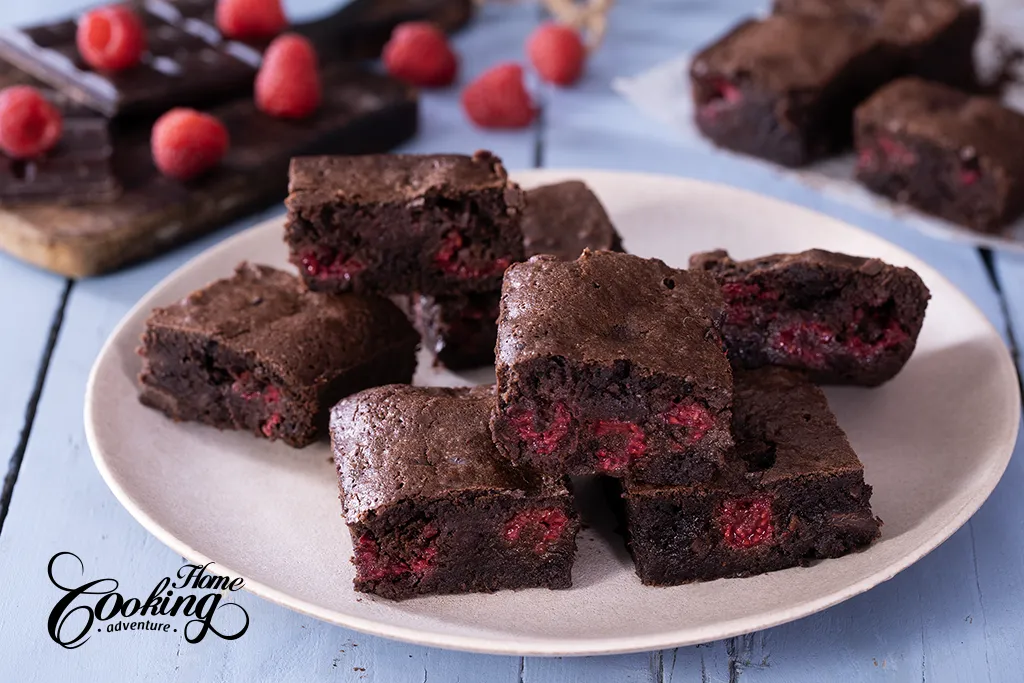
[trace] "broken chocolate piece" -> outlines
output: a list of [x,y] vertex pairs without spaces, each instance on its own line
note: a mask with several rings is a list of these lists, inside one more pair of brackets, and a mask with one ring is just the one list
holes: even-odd
[[149,146],[150,127],[147,122],[115,133],[114,171],[126,186],[119,201],[63,207],[41,202],[0,209],[0,248],[32,263],[69,276],[84,276],[104,272],[162,251],[281,200],[286,195],[288,162],[292,156],[312,153],[353,154],[384,152],[411,137],[416,131],[418,106],[415,91],[387,77],[369,73],[354,65],[338,64],[322,71],[324,101],[316,115],[299,122],[271,118],[258,112],[250,96],[242,97],[208,110],[225,124],[231,136],[231,148],[219,168],[195,182],[181,183],[161,176],[152,164]]

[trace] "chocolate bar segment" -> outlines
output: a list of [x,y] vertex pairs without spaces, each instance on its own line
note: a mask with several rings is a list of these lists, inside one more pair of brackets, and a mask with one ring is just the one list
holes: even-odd
[[161,176],[153,166],[149,146],[150,125],[146,122],[115,134],[114,171],[127,187],[119,201],[62,207],[42,202],[0,209],[0,248],[34,264],[71,276],[95,275],[156,253],[281,200],[286,194],[288,161],[293,156],[312,153],[357,154],[387,151],[415,134],[417,122],[417,100],[414,91],[389,78],[366,72],[354,65],[339,64],[322,71],[324,102],[314,117],[301,121],[276,120],[257,111],[250,97],[243,97],[208,110],[225,124],[231,136],[231,148],[219,168],[191,182],[181,183]]
[[9,158],[0,153],[0,205],[43,199],[53,202],[67,202],[112,201],[121,193],[121,186],[114,175],[112,164],[113,149],[107,119],[92,111],[67,101],[55,92],[43,92],[58,107],[63,117],[62,137],[54,148],[38,158],[24,160]]
[[0,57],[80,102],[108,116],[145,112],[156,113],[171,107],[202,103],[249,89],[261,59],[261,51],[243,43],[224,39],[211,21],[214,3],[209,0],[142,0],[132,4],[146,27],[148,48],[140,65],[118,72],[99,72],[91,70],[81,59],[76,46],[76,21],[70,20],[21,30],[13,28],[0,29]]
[[[72,19],[25,29],[0,28],[0,57],[86,106],[111,117],[138,114],[157,114],[173,106],[206,105],[250,91],[267,41],[241,42],[224,38],[214,24],[215,0],[136,0],[131,3],[147,28],[148,50],[139,66],[119,72],[96,72],[83,62],[76,47],[76,23]],[[324,61],[375,56],[397,21],[408,17],[430,17],[433,13],[455,24],[465,20],[471,10],[457,11],[470,0],[390,0],[379,7],[371,0],[358,0],[317,21],[292,26],[289,30],[309,36]],[[362,29],[373,29],[368,38]]]

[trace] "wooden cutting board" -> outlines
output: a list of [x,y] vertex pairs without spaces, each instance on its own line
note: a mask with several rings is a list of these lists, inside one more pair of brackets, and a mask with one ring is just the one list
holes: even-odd
[[[0,206],[0,249],[28,263],[73,278],[100,274],[165,252],[175,246],[281,201],[286,194],[288,162],[292,156],[315,153],[354,154],[385,152],[415,135],[419,108],[415,91],[385,76],[373,74],[356,65],[342,62],[324,68],[324,103],[313,118],[298,122],[273,119],[257,112],[249,95],[207,109],[225,122],[231,137],[231,148],[220,169],[184,185],[161,176],[153,167],[149,150],[149,122],[118,124],[113,132],[114,168],[125,187],[122,195],[114,201],[74,205],[46,202]],[[345,22],[332,21],[332,32],[326,34],[327,23],[307,25],[305,32],[318,44],[335,46],[325,61],[376,56],[397,22],[426,17],[452,30],[466,23],[472,12],[472,0],[357,0],[344,9]],[[0,88],[28,80],[25,75],[7,66],[0,67]]]

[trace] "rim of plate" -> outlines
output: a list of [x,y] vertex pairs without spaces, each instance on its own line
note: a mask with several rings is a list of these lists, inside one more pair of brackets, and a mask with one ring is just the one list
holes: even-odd
[[[818,598],[765,614],[754,629],[749,628],[750,615],[712,624],[645,635],[596,639],[545,639],[530,637],[505,640],[494,637],[441,634],[389,624],[321,607],[249,578],[245,574],[212,559],[167,531],[149,515],[121,485],[108,466],[94,432],[92,418],[95,383],[102,360],[111,353],[115,343],[139,314],[152,308],[151,300],[188,270],[233,250],[237,244],[271,224],[281,224],[281,215],[261,222],[212,246],[185,262],[150,288],[122,318],[106,340],[90,370],[85,393],[84,425],[88,444],[97,469],[117,500],[148,532],[184,558],[197,563],[217,562],[221,574],[243,577],[247,592],[313,618],[371,635],[419,645],[483,654],[526,656],[592,656],[658,650],[710,642],[788,623],[821,611],[859,595],[888,580],[923,558],[964,525],[988,498],[1007,468],[1022,420],[1015,420],[1008,448],[999,463],[999,476],[991,478],[991,484],[977,489],[945,526],[941,527],[916,548],[864,578]],[[1013,378],[1018,375],[1010,354],[997,329],[975,303],[941,273],[910,252],[880,236],[831,216],[777,198],[724,184],[664,174],[573,168],[550,168],[510,172],[513,179],[526,185],[569,179],[628,177],[641,182],[670,182],[686,184],[712,192],[732,194],[735,199],[769,205],[778,210],[796,212],[823,222],[829,228],[857,232],[885,244],[929,280],[940,281],[976,313],[989,333],[1000,341],[1000,362]],[[1021,415],[1021,396],[1018,382],[1006,383],[1006,397],[1017,416]]]

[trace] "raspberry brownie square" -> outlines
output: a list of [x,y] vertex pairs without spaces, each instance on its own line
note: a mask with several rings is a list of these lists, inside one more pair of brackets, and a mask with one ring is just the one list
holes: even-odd
[[713,483],[693,486],[654,486],[623,482],[621,508],[637,573],[646,585],[671,585],[723,577],[752,575],[807,563],[813,559],[838,557],[868,545],[879,536],[881,521],[874,516],[870,506],[871,488],[864,480],[863,467],[829,408],[822,392],[797,374],[779,367],[735,373],[733,423],[736,446],[728,461],[729,470]]
[[912,269],[892,266],[882,261],[811,249],[802,253],[773,255],[746,261],[734,261],[724,250],[692,255],[690,268],[711,273],[719,282],[728,309],[722,332],[733,366],[743,368],[777,365],[803,371],[816,383],[878,386],[896,375],[910,358],[922,327],[930,291]]
[[982,27],[982,7],[976,2],[965,0],[774,0],[773,14],[810,16],[833,19],[848,19],[856,24],[857,30],[874,32],[880,40],[896,48],[901,74],[913,75],[967,89],[975,87],[977,82],[974,64],[974,46]]
[[858,157],[856,174],[859,181],[873,191],[932,214],[981,232],[996,233],[1024,212],[1024,156],[1019,152],[1024,144],[1024,116],[1003,106],[995,99],[971,96],[951,88],[917,79],[902,79],[882,89],[856,110],[855,140]]
[[341,401],[332,411],[331,434],[344,514],[353,541],[356,590],[398,600],[425,594],[483,592],[534,587],[569,588],[578,522],[568,489],[560,482],[536,480],[515,469],[496,451],[487,424],[494,401],[494,387],[456,388],[425,388],[396,385],[371,389]]
[[486,151],[471,155],[389,155],[302,157],[292,159],[285,236],[291,260],[299,269],[309,288],[317,291],[398,294],[424,293],[433,295],[491,291],[500,286],[504,270],[510,263],[523,259],[523,244],[520,223],[524,202],[523,192],[509,180],[499,158]]
[[264,266],[241,264],[233,276],[212,283],[175,304],[154,310],[146,323],[139,352],[143,359],[140,401],[178,421],[197,421],[222,429],[242,430],[296,447],[306,446],[326,432],[330,407],[342,397],[371,386],[412,380],[418,336],[399,309],[386,299],[354,294],[332,296],[308,292],[296,276]]
[[[585,183],[578,181],[566,181],[526,191],[526,207],[522,219],[525,252],[527,257],[543,253],[553,254],[568,261],[577,258],[584,249],[623,251],[621,239],[600,201]],[[425,346],[434,352],[437,363],[454,370],[490,365],[494,360],[500,292],[500,287],[493,292],[447,295],[443,296],[413,295],[409,307],[413,321],[422,334]]]
[[786,15],[744,21],[716,42],[700,51],[691,62],[690,73],[696,125],[703,134],[718,146],[788,166],[801,166],[849,145],[854,108],[881,85],[899,75],[893,49],[875,38],[873,33],[848,21]]
[[562,261],[548,254],[511,266],[505,277],[499,318],[496,367],[499,395],[492,426],[495,441],[514,463],[533,467],[546,476],[602,474],[659,483],[687,483],[710,479],[717,471],[730,444],[731,372],[717,328],[725,307],[717,284],[707,273],[672,269],[660,261],[618,253],[586,251],[575,261]]

